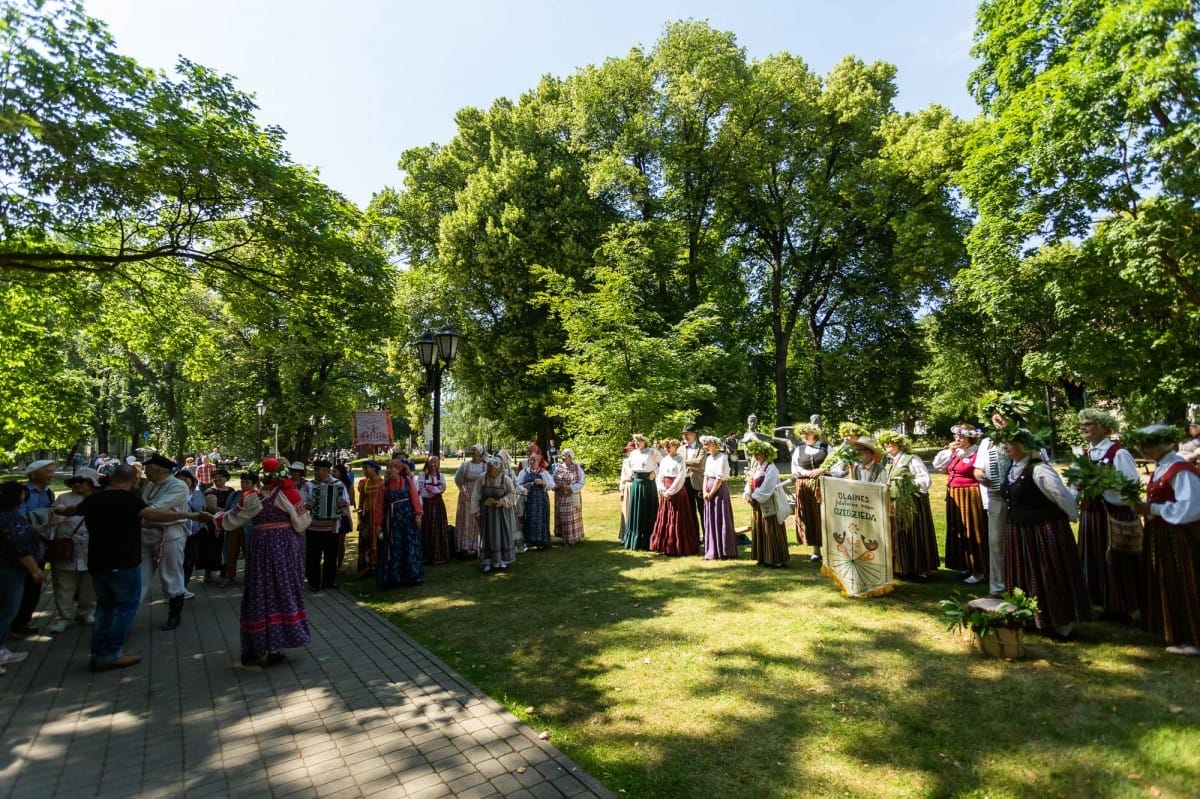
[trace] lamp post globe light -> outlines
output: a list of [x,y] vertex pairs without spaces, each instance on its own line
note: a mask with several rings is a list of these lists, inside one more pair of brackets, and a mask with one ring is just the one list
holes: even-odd
[[430,452],[441,457],[440,419],[441,387],[442,377],[457,356],[461,336],[450,324],[446,324],[435,334],[427,329],[421,339],[414,343],[421,363],[426,372],[426,390],[431,390],[433,394],[433,426]]
[[261,398],[255,406],[258,420],[258,440],[257,451],[258,459],[261,463],[263,456],[263,431],[266,409],[266,405],[264,400]]

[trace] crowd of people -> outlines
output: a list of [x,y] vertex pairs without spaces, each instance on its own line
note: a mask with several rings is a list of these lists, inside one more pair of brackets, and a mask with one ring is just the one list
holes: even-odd
[[437,456],[430,456],[419,473],[402,452],[384,465],[368,459],[356,483],[347,465],[317,458],[310,466],[267,457],[239,474],[240,487],[231,487],[231,473],[208,456],[190,457],[181,465],[157,453],[140,462],[103,459],[98,466],[78,465],[66,482],[70,491],[58,497],[50,486],[60,464],[51,460],[34,461],[25,468],[26,482],[0,483],[0,672],[29,655],[6,646],[38,632],[30,625],[50,566],[56,616],[46,631],[58,635],[75,623],[93,626],[89,669],[100,672],[135,665],[141,658],[124,650],[135,615],[149,598],[155,574],[168,608],[164,632],[180,626],[194,573],[206,583],[241,589],[241,658],[243,665],[273,665],[285,659],[283,651],[309,642],[305,597],[336,587],[345,559],[347,534],[358,529],[358,574],[384,588],[423,583],[426,566],[449,562],[453,556],[478,559],[485,574],[509,569],[518,553],[550,546],[552,532],[570,547],[583,540],[581,492],[586,476],[569,448],[550,464],[533,443],[515,469],[506,450],[485,458],[480,444],[454,476],[460,495],[457,529],[451,525],[443,497],[448,485]]
[[[1114,415],[1092,407],[1079,412],[1083,467],[1067,481],[1048,461],[1039,437],[1021,425],[1027,407],[1010,395],[997,395],[981,408],[987,430],[965,421],[952,427],[953,440],[926,465],[905,435],[844,424],[829,442],[816,419],[794,426],[795,440],[748,435],[742,444],[748,460],[742,499],[750,508],[749,539],[735,529],[729,483],[733,470],[728,441],[684,426],[680,438],[652,442],[640,433],[631,437],[621,471],[619,540],[626,549],[718,560],[736,558],[743,542],[759,565],[778,569],[790,563],[787,519],[798,545],[812,547],[811,561],[821,563],[821,478],[825,475],[888,485],[893,573],[903,579],[927,583],[942,565],[995,598],[1018,588],[1038,600],[1035,628],[1051,637],[1068,638],[1077,623],[1095,618],[1141,625],[1163,638],[1172,654],[1200,656],[1200,424],[1190,424],[1185,441],[1172,427],[1156,425],[1125,433]],[[202,456],[179,465],[157,453],[141,464],[77,465],[61,497],[50,488],[58,463],[38,460],[25,467],[27,481],[0,483],[0,670],[28,656],[7,646],[27,635],[50,564],[56,617],[47,632],[60,633],[76,622],[93,625],[89,669],[101,671],[134,665],[140,658],[124,650],[134,616],[149,596],[155,573],[168,608],[164,632],[180,626],[194,571],[206,582],[243,589],[240,624],[243,665],[272,665],[309,640],[305,596],[337,587],[349,533],[357,530],[357,572],[382,588],[423,583],[426,567],[459,558],[477,560],[484,575],[510,570],[520,553],[545,549],[556,536],[568,548],[584,540],[581,493],[587,477],[569,447],[548,460],[534,443],[517,463],[506,449],[490,455],[477,443],[452,476],[459,495],[452,518],[443,499],[449,483],[435,454],[419,470],[404,456],[364,463],[357,483],[346,466],[318,458],[308,467],[269,458],[240,473],[234,489],[229,471]],[[930,469],[946,473],[944,561],[940,561],[930,498]],[[1154,467],[1142,500],[1136,455]],[[790,454],[790,475],[779,472]]]
[[[1191,424],[1185,441],[1172,426],[1156,425],[1130,432],[1119,442],[1120,423],[1111,413],[1091,407],[1078,412],[1083,458],[1095,469],[1116,471],[1133,493],[1117,490],[1120,478],[1067,482],[1048,460],[1043,442],[1022,424],[1028,405],[1012,395],[993,395],[982,406],[981,415],[991,423],[987,431],[965,421],[952,427],[953,440],[926,465],[906,436],[887,429],[875,435],[852,423],[843,424],[833,442],[826,440],[818,419],[792,427],[796,440],[748,435],[742,445],[749,459],[743,495],[751,510],[750,553],[759,565],[780,568],[789,562],[786,519],[792,516],[796,543],[812,547],[811,561],[821,563],[821,479],[824,475],[887,485],[893,573],[903,579],[927,583],[942,565],[995,599],[1017,589],[1037,599],[1036,630],[1056,639],[1068,639],[1077,623],[1095,618],[1140,625],[1163,637],[1171,654],[1200,656],[1200,467],[1200,424]],[[624,548],[721,559],[738,556],[729,489],[730,459],[721,440],[687,425],[680,438],[653,442],[636,433],[629,442],[620,477],[622,511],[619,536]],[[930,498],[931,470],[946,473],[944,560],[940,559]],[[1154,467],[1142,500],[1135,497],[1140,482],[1134,454]],[[785,481],[775,462],[789,453],[791,473]],[[1113,526],[1134,525],[1133,544]],[[793,493],[785,501],[776,492],[781,483],[790,483]]]

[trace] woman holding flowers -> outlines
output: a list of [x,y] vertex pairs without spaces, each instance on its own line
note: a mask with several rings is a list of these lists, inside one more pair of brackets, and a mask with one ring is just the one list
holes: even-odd
[[790,559],[785,526],[779,521],[778,509],[769,514],[764,512],[764,506],[774,506],[774,491],[779,482],[779,472],[773,461],[777,453],[774,446],[758,440],[750,440],[745,443],[745,449],[752,460],[742,496],[751,505],[751,553],[759,565],[773,567],[784,567]]
[[[1079,547],[1084,578],[1092,605],[1101,607],[1101,619],[1130,621],[1139,604],[1141,562],[1140,554],[1108,550],[1109,517],[1124,521],[1133,520],[1136,516],[1118,490],[1107,490],[1100,493],[1088,490],[1086,486],[1076,485],[1081,494],[1079,529]],[[1110,438],[1119,431],[1119,423],[1110,413],[1094,408],[1085,408],[1078,413],[1081,433],[1085,441],[1084,455],[1091,464],[1103,470],[1111,470],[1123,476],[1130,486],[1136,487],[1141,484],[1135,461],[1129,450]]]
[[1004,448],[1013,463],[1002,484],[1001,492],[1007,504],[1005,582],[1010,591],[1018,587],[1039,601],[1034,623],[1038,630],[1062,638],[1071,635],[1075,622],[1091,620],[1092,612],[1070,523],[1077,515],[1076,496],[1054,468],[1040,460],[1041,442],[1028,429],[1020,428],[1005,434]]
[[896,575],[928,583],[930,573],[937,570],[939,563],[936,536],[928,492],[931,484],[931,477],[921,458],[913,454],[911,441],[905,436],[888,430],[878,435],[878,442],[886,451],[885,474],[891,498],[893,558],[893,568]]

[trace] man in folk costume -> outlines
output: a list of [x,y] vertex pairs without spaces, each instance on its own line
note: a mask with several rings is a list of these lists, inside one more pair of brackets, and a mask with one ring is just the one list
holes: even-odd
[[680,448],[687,471],[687,479],[685,487],[689,502],[690,511],[697,522],[697,528],[703,536],[703,497],[705,452],[698,439],[696,424],[688,424],[683,427]]
[[[161,629],[174,630],[179,626],[185,600],[184,555],[188,528],[182,520],[168,522],[144,521],[142,529],[141,602],[145,603],[154,569],[155,553],[161,553],[158,569],[164,596],[168,599],[168,619]],[[190,491],[188,485],[172,474],[178,464],[156,452],[146,463],[144,468],[148,483],[142,491],[142,498],[148,507],[155,510],[185,514],[189,511],[188,502]]]
[[991,433],[980,441],[975,462],[975,478],[980,481],[981,496],[988,519],[988,561],[990,565],[988,573],[989,596],[1000,597],[1006,589],[1002,565],[1005,561],[1005,548],[1007,517],[1007,506],[1001,494],[1001,485],[1012,464],[1002,445],[1002,434],[1009,426],[1027,424],[1031,411],[1031,404],[1021,396],[1013,393],[1000,393],[992,392],[980,399],[979,416],[991,422]]
[[350,502],[345,486],[341,481],[331,476],[332,463],[324,458],[313,461],[314,479],[304,483],[300,491],[303,502],[312,514],[312,521],[306,532],[306,577],[309,588],[316,593],[325,588],[336,588],[337,558],[339,541],[338,527],[343,509],[349,508]]
[[888,480],[882,458],[882,451],[875,438],[871,436],[860,436],[850,446],[859,453],[859,462],[852,465],[850,479],[865,482],[886,484]]

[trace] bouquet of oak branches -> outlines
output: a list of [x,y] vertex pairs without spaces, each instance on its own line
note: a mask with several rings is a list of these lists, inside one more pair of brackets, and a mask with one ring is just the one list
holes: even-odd
[[1142,487],[1140,482],[1130,479],[1115,468],[1100,465],[1092,461],[1088,455],[1084,453],[1075,457],[1071,465],[1066,471],[1064,475],[1068,482],[1075,487],[1081,502],[1096,500],[1109,491],[1114,491],[1129,505],[1137,504],[1140,500]]

